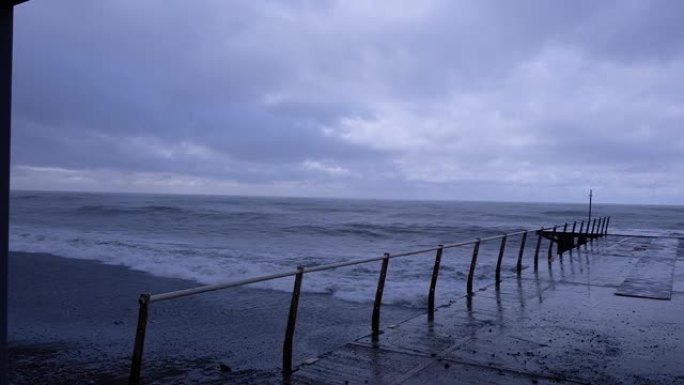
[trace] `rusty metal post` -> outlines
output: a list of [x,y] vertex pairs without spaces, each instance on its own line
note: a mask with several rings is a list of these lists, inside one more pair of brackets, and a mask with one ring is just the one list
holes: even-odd
[[[572,233],[572,248],[574,248],[578,246],[578,242],[576,242],[575,235],[577,221],[574,221],[571,233]],[[570,253],[572,253],[572,249],[571,248]]]
[[501,278],[501,274],[500,272],[506,245],[507,237],[505,234],[501,239],[500,249],[499,251],[496,268],[495,276],[495,280],[496,288],[498,289],[500,284]]
[[[560,254],[561,262],[565,246],[565,238],[561,241],[561,237],[559,237],[559,242],[557,248],[559,256]],[[563,233],[562,237],[568,237],[567,236],[566,232],[567,234],[568,223],[565,223],[563,229]],[[562,248],[561,245],[562,244],[564,245]]]
[[607,217],[604,217],[604,220],[603,225],[601,231],[601,233],[604,237],[605,235],[605,230],[607,221]]
[[578,247],[584,244],[586,244],[586,237],[584,225],[584,220],[582,220],[580,228],[578,235]]
[[606,225],[604,231],[605,235],[608,235],[608,230],[610,221],[610,217],[611,216],[607,217]]
[[388,264],[390,255],[389,253],[385,253],[382,260],[382,264],[377,287],[373,311],[372,318],[372,330],[373,340],[377,340],[379,335],[380,329],[380,312],[382,299],[384,290],[384,286],[388,268]]
[[601,225],[599,231],[600,236],[604,236],[605,234],[605,226],[607,218],[608,217],[603,217],[602,220]]
[[148,316],[150,300],[150,294],[141,294],[139,298],[139,310],[133,354],[131,368],[129,378],[129,385],[136,385],[140,384],[140,379],[141,373],[143,352],[145,339],[146,329],[148,321]]
[[555,236],[556,236],[557,226],[554,226],[552,232],[552,237],[549,241],[548,252],[548,258],[551,259],[552,257],[552,253]]
[[522,267],[522,262],[527,235],[528,231],[526,231],[522,234],[521,238],[521,242],[519,250],[516,268],[517,274],[519,276],[521,275]]
[[538,271],[538,260],[539,254],[542,238],[542,232],[544,231],[544,227],[541,227],[539,231],[537,232],[538,236],[535,250],[534,259],[534,271]]
[[480,245],[480,239],[478,238],[474,246],[473,253],[469,270],[469,273],[467,279],[467,293],[470,297],[473,293],[473,281]]
[[605,217],[601,217],[597,230],[597,235],[600,237],[604,236],[603,235],[603,228],[605,221]]
[[287,375],[292,373],[293,341],[297,318],[298,306],[301,290],[301,286],[303,278],[304,269],[302,266],[298,266],[295,278],[289,313],[285,337],[283,347],[283,357],[282,355],[283,363],[282,372]]
[[435,259],[429,292],[428,301],[428,320],[431,321],[434,319],[435,299],[435,294],[436,286],[438,278],[440,265],[443,252],[443,245],[440,244],[438,249],[436,253]]
[[590,242],[593,242],[595,233],[596,222],[596,218],[595,217],[592,221],[592,224],[590,234]]

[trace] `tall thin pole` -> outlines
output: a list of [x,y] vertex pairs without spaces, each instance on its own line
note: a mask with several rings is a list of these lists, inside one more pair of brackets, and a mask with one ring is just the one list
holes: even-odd
[[11,119],[12,65],[13,17],[13,2],[4,2],[0,6],[0,69],[0,119],[0,260],[0,381],[0,385],[8,385],[7,371],[8,363],[7,339],[8,269],[9,208],[10,151],[11,147]]
[[594,190],[590,189],[589,200],[589,212],[588,219],[589,219],[588,223],[592,222],[591,221],[592,213],[592,203],[593,191]]

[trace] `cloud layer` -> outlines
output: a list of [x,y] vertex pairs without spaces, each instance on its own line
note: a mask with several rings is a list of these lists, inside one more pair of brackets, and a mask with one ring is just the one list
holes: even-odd
[[31,1],[17,8],[15,22],[13,188],[393,198],[583,201],[588,187],[598,190],[604,201],[684,204],[684,131],[680,126],[684,116],[684,26],[678,16],[684,14],[684,3],[665,1],[564,2],[432,1],[398,3],[394,1],[205,1],[195,4],[173,0]]

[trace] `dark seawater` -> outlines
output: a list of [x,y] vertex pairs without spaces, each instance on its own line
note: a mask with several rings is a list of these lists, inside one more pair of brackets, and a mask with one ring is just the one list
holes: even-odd
[[[585,219],[588,205],[480,202],[405,201],[162,195],[25,192],[11,192],[10,247],[12,251],[45,252],[73,258],[90,259],[129,267],[159,276],[190,279],[202,283],[214,283],[293,269],[298,265],[308,266],[378,256],[386,252],[395,253],[462,241],[524,229],[531,229]],[[684,236],[684,206],[609,205],[595,204],[594,216],[611,216],[611,232],[622,233]],[[330,294],[349,301],[372,302],[379,262],[308,275],[303,290]],[[421,306],[424,302],[433,260],[433,253],[420,256],[391,260],[386,302],[407,306]],[[471,251],[471,246],[446,251],[442,267],[441,290],[448,294],[462,292]],[[477,274],[479,280],[491,280],[498,247],[497,241],[483,244]],[[517,256],[518,239],[510,239],[503,268],[509,274]],[[289,291],[292,284],[289,278],[264,283],[258,287]],[[530,255],[534,242],[529,241],[526,255]]]

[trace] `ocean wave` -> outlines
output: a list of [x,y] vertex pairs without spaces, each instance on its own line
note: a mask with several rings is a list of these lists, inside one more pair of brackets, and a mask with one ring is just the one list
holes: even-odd
[[568,218],[566,219],[579,218],[583,218],[588,212],[584,209],[571,209],[567,210],[555,210],[543,211],[540,215],[549,216],[563,216]]
[[443,237],[447,235],[454,237],[459,235],[476,234],[480,235],[484,233],[485,236],[492,232],[491,228],[483,228],[478,226],[466,227],[414,224],[409,225],[396,223],[392,224],[345,223],[347,224],[340,224],[312,225],[313,224],[284,226],[281,230],[288,233],[340,237],[381,238],[389,238],[391,239],[402,238],[406,239],[432,237]]
[[[41,252],[126,266],[158,276],[188,279],[203,285],[292,270],[298,265],[311,266],[379,256],[385,251],[395,253],[486,237],[525,228],[530,229],[549,224],[553,219],[572,220],[585,214],[575,205],[545,205],[438,202],[422,203],[328,200],[248,198],[213,198],[124,194],[91,194],[32,193],[12,195],[10,247],[13,251]],[[354,302],[373,302],[380,264],[376,262],[307,275],[303,287],[304,291],[329,295]],[[424,306],[434,260],[434,253],[425,253],[418,256],[392,259],[387,280],[384,302],[408,306]],[[635,206],[626,208],[611,223],[611,232],[632,232],[636,234],[682,236],[684,225],[676,210],[654,212],[648,207]],[[445,297],[463,295],[473,245],[444,250],[438,292]],[[477,281],[492,283],[500,241],[482,242],[476,273]],[[508,238],[503,270],[508,273],[515,263],[520,236]],[[292,277],[256,284],[260,288],[290,292],[292,288]],[[526,248],[535,249],[535,238],[529,233]]]
[[27,195],[21,194],[22,195],[16,194],[14,194],[10,196],[12,200],[34,200],[44,198],[40,195],[38,195],[26,194]]
[[91,215],[129,215],[166,214],[185,214],[190,215],[194,212],[174,206],[156,205],[125,207],[113,205],[102,205],[96,204],[94,205],[85,205],[78,208],[75,211],[82,214]]
[[[70,232],[53,232],[46,234],[27,231],[11,231],[10,250],[16,251],[48,253],[72,258],[94,260],[109,264],[126,266],[134,270],[143,271],[156,276],[192,280],[200,284],[211,284],[292,270],[298,265],[313,266],[340,261],[338,259],[324,259],[311,257],[278,259],[275,255],[256,255],[224,248],[208,248],[198,249],[188,244],[172,244],[136,238],[112,239],[111,235],[89,234]],[[303,291],[311,293],[327,294],[347,301],[369,303],[373,301],[380,263],[367,264],[307,275]],[[432,257],[428,260],[418,258],[393,260],[388,276],[385,303],[409,307],[424,306],[424,298],[432,266]],[[448,289],[441,289],[457,296],[456,289],[465,283],[466,262],[457,263],[458,267],[454,268],[454,261],[445,260],[442,270],[451,282]],[[289,292],[293,289],[291,279],[279,279],[253,285],[257,288]],[[448,273],[458,269],[456,274]]]

